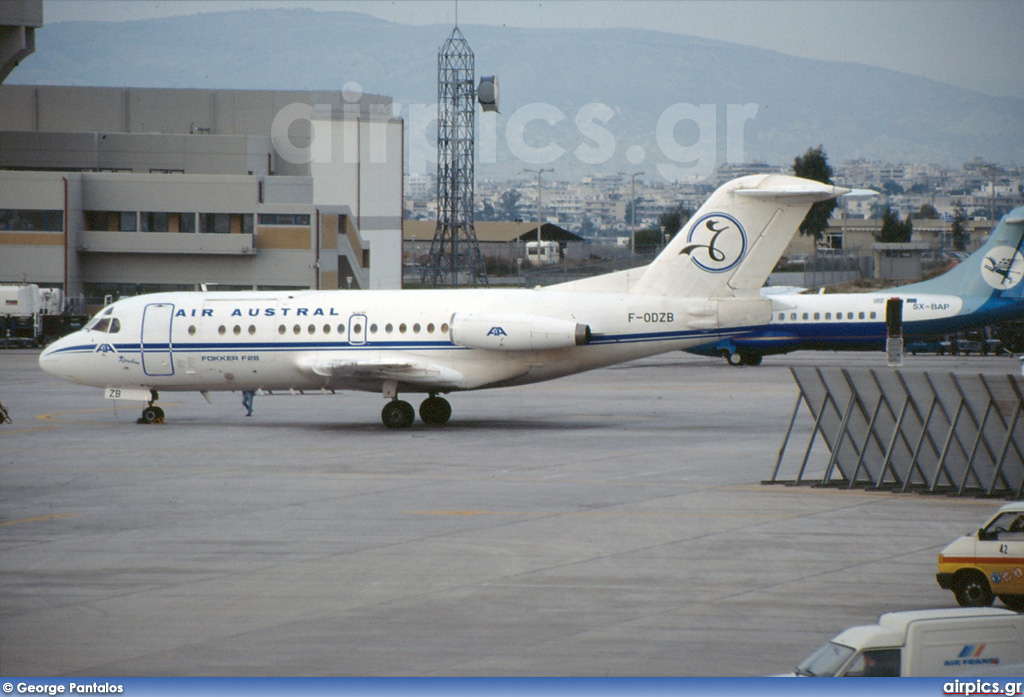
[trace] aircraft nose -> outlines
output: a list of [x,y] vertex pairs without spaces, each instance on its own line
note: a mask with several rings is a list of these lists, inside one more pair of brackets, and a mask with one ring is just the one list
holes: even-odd
[[41,369],[50,374],[66,379],[70,379],[69,372],[69,359],[68,350],[74,342],[74,334],[56,340],[45,348],[39,356],[39,364]]

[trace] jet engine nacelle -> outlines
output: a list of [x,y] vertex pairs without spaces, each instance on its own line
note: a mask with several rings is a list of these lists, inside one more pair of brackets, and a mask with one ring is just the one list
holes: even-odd
[[455,313],[451,318],[449,335],[452,342],[465,348],[511,351],[545,350],[586,345],[591,341],[591,331],[588,325],[560,319],[527,315],[479,313]]

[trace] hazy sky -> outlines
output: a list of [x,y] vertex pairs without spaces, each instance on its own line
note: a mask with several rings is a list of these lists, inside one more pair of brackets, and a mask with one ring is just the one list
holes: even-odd
[[91,19],[96,20],[134,19],[250,8],[307,7],[323,11],[340,10],[364,13],[392,21],[414,24],[454,24],[457,7],[459,25],[485,24],[524,27],[636,27],[697,36],[762,47],[804,57],[855,62],[890,68],[995,95],[1024,97],[1024,0],[628,0],[460,0],[304,0],[44,0],[44,22]]

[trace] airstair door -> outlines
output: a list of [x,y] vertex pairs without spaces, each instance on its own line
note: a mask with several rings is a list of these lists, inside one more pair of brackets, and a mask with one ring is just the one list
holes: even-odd
[[169,376],[174,374],[172,359],[171,330],[174,310],[174,305],[169,303],[154,303],[146,306],[144,310],[141,333],[141,348],[143,371],[148,376]]

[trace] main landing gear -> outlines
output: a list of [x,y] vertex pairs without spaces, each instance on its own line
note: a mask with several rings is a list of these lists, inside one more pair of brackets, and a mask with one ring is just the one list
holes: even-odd
[[[415,418],[415,411],[412,405],[408,402],[398,399],[397,392],[397,385],[385,385],[384,396],[391,399],[384,407],[381,414],[382,421],[387,428],[399,429],[411,426]],[[432,393],[420,405],[419,414],[422,421],[429,425],[442,425],[450,419],[452,411],[450,403],[445,399]]]
[[137,419],[137,424],[161,424],[165,422],[165,415],[163,410],[159,406],[155,406],[154,402],[158,399],[158,392],[155,390],[151,390],[151,399],[143,410],[139,419]]
[[763,356],[759,354],[755,354],[737,351],[723,352],[723,355],[731,366],[756,366],[761,364]]

